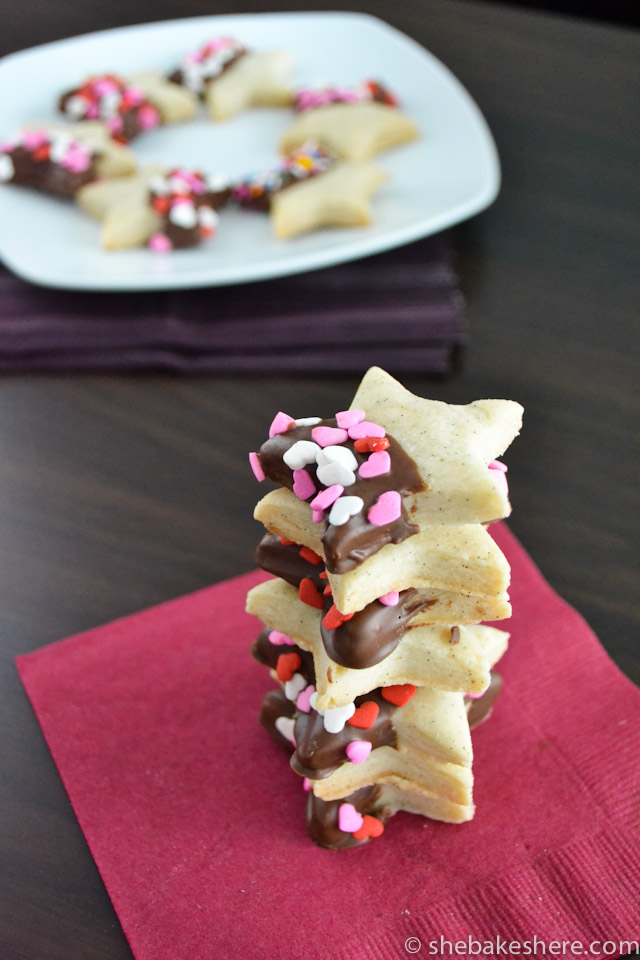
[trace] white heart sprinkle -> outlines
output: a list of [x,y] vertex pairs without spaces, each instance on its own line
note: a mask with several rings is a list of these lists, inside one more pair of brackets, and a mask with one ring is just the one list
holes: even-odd
[[285,696],[290,700],[295,701],[299,693],[308,685],[303,675],[299,673],[295,673],[291,679],[291,680],[285,682],[284,687]]
[[340,526],[347,522],[349,518],[356,515],[362,511],[364,504],[362,498],[355,496],[339,497],[334,503],[329,514],[329,523],[336,526]]
[[293,734],[295,722],[293,718],[285,717],[277,717],[275,721],[275,727],[281,735],[291,742],[295,744],[294,733]]
[[66,135],[56,133],[51,136],[50,159],[56,163],[60,163],[65,157],[72,142],[72,138]]
[[155,194],[159,196],[166,195],[169,191],[169,187],[165,178],[159,175],[155,175],[150,178],[148,182],[149,189]]
[[192,203],[182,202],[172,206],[169,212],[168,218],[174,224],[184,229],[191,229],[197,225],[197,215],[195,207]]
[[354,703],[350,703],[345,706],[328,709],[324,713],[323,719],[325,730],[332,734],[340,733],[343,729],[346,723],[354,714],[356,709]]
[[317,467],[317,478],[323,485],[327,487],[338,484],[343,487],[347,487],[355,483],[356,477],[354,472],[339,462],[330,462]]
[[296,426],[312,426],[322,421],[320,417],[306,417],[308,418],[296,419],[294,422]]
[[307,464],[315,462],[319,445],[312,441],[304,440],[298,440],[283,454],[283,462],[293,470],[303,469]]
[[121,94],[116,91],[103,95],[100,101],[100,113],[102,118],[109,118],[117,115],[121,100]]
[[316,705],[318,695],[316,690],[309,698],[309,703],[312,709],[314,709],[319,715],[324,716],[325,711],[318,709]]
[[169,179],[169,185],[172,191],[177,194],[188,194],[192,191],[188,181],[178,175],[175,175]]
[[7,182],[12,179],[15,171],[14,165],[11,157],[7,154],[0,154],[0,182]]
[[320,466],[335,462],[341,463],[346,468],[353,471],[357,470],[358,462],[352,451],[347,447],[339,445],[330,445],[320,449],[317,458],[317,462]]

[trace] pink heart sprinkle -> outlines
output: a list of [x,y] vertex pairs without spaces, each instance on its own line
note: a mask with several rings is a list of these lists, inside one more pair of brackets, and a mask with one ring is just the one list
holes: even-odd
[[249,462],[254,475],[259,482],[262,482],[265,478],[265,474],[262,468],[260,460],[256,452],[251,452],[249,455]]
[[155,233],[149,238],[148,245],[152,251],[162,253],[170,251],[172,248],[172,243],[169,237],[161,233]]
[[346,430],[331,427],[321,426],[312,429],[312,439],[322,447],[344,443],[348,438]]
[[504,495],[508,497],[508,483],[505,475],[507,471],[507,466],[496,459],[489,464],[489,470],[494,473],[499,486]]
[[338,826],[340,831],[351,833],[357,832],[361,827],[363,823],[363,817],[351,803],[342,803],[339,808],[338,819]]
[[305,469],[293,470],[293,492],[300,500],[306,500],[314,494],[316,490],[315,485],[309,473]]
[[356,740],[349,743],[345,749],[345,753],[351,762],[356,765],[365,761],[371,752],[372,748],[372,744],[367,741],[362,741]]
[[321,510],[312,510],[312,522],[317,523],[322,522],[324,518],[324,512]]
[[330,506],[341,496],[344,491],[344,487],[339,484],[334,484],[322,490],[310,503],[312,510],[317,511],[322,511],[326,509]]
[[358,409],[338,412],[336,415],[338,426],[344,429],[348,429],[364,420],[366,415],[365,411]]
[[348,429],[348,434],[350,438],[355,440],[367,437],[376,437],[380,438],[385,437],[386,433],[385,429],[379,425],[365,420],[356,424]]
[[367,517],[370,523],[376,526],[384,526],[393,522],[401,516],[401,507],[402,503],[400,494],[396,491],[388,491],[380,495],[380,496],[368,512]]
[[274,418],[269,429],[269,438],[272,438],[276,435],[285,433],[295,422],[293,418],[281,411],[279,411]]
[[275,645],[294,644],[294,641],[287,635],[279,631],[273,630],[269,632],[268,637],[269,642]]
[[384,605],[391,606],[396,606],[399,602],[399,591],[391,591],[378,598],[378,601]]
[[315,692],[315,688],[313,685],[309,685],[301,691],[296,700],[296,706],[298,710],[305,713],[309,713],[311,709],[310,699]]
[[367,460],[360,465],[358,472],[360,477],[364,479],[371,478],[389,473],[391,468],[391,459],[387,451],[385,450],[372,452]]
[[312,785],[311,781],[307,778],[305,777],[302,782],[303,790],[306,792],[310,792],[312,789]]

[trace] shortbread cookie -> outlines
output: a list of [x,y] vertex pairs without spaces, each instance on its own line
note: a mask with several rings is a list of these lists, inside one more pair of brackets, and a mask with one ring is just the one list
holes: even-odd
[[90,125],[100,128],[90,133],[77,131],[76,127],[64,128],[50,125],[24,130],[0,145],[0,182],[10,182],[29,187],[64,198],[71,198],[83,187],[101,178],[130,173],[136,168],[131,152],[122,147],[105,143],[109,139],[100,124]]
[[211,237],[216,231],[218,220],[217,210],[228,200],[231,192],[225,177],[209,177],[198,171],[191,171],[181,168],[165,172],[161,168],[152,167],[136,176],[121,180],[94,184],[80,191],[77,198],[83,209],[102,221],[102,242],[106,249],[120,249],[148,244],[155,253],[194,246]]
[[[418,614],[387,655],[371,665],[356,669],[343,666],[330,657],[327,648],[333,653],[342,641],[341,630],[346,632],[345,650],[352,635],[346,629],[350,621],[332,630],[322,628],[323,612],[299,600],[296,589],[278,578],[259,585],[250,592],[247,598],[247,611],[256,616],[272,630],[290,638],[313,655],[320,706],[336,706],[351,702],[357,696],[377,686],[405,683],[435,687],[445,690],[480,693],[488,686],[490,666],[505,649],[508,633],[482,625],[452,627],[421,622],[429,613]],[[376,646],[376,638],[372,640],[365,635],[362,641]],[[365,607],[364,623],[371,622]]]
[[128,142],[141,133],[155,128],[160,125],[162,118],[158,105],[148,99],[142,89],[113,74],[106,74],[90,77],[79,87],[66,92],[59,98],[59,111],[72,121],[93,120],[102,120],[112,137],[120,142]]
[[392,107],[379,102],[361,102],[351,103],[339,102],[302,112],[280,140],[280,151],[286,155],[308,140],[315,140],[340,157],[350,160],[367,160],[379,152],[412,140],[418,136],[417,128],[411,119]]
[[270,51],[256,52],[249,50],[232,37],[216,37],[201,48],[186,55],[179,68],[170,75],[170,80],[183,85],[193,93],[204,99],[212,119],[223,121],[246,109],[253,107],[288,106],[293,99],[288,80],[294,63],[287,51]]
[[381,595],[352,616],[346,617],[338,613],[334,605],[331,584],[321,557],[310,549],[275,535],[267,534],[262,539],[256,551],[256,562],[262,569],[284,580],[298,591],[301,600],[316,610],[322,623],[320,631],[327,655],[337,664],[353,669],[364,669],[378,663],[392,653],[408,629],[420,623],[439,624],[466,624],[509,617],[511,609],[505,594],[494,597],[474,597],[449,591],[409,587],[400,591],[394,590]]
[[[313,523],[321,525],[323,553],[329,573],[346,573],[388,543],[398,543],[416,534],[423,525],[490,522],[511,512],[503,466],[495,460],[518,433],[523,412],[519,404],[504,400],[482,400],[461,407],[415,397],[385,372],[373,367],[363,380],[350,410],[341,411],[328,421],[312,416],[299,421],[279,412],[270,427],[270,437],[250,459],[257,478],[267,477],[290,489],[302,501],[310,501],[307,513]],[[307,544],[308,529],[303,536],[290,537]]]
[[276,166],[249,174],[233,186],[233,198],[243,207],[264,212],[271,210],[273,200],[277,194],[306,180],[327,172],[336,163],[336,158],[323,148],[310,141],[286,157]]
[[[398,544],[386,544],[343,574],[335,574],[326,566],[334,603],[343,614],[354,613],[390,591],[401,591],[412,587],[424,590],[440,591],[477,599],[483,604],[487,602],[506,603],[510,577],[509,564],[488,531],[478,523],[451,526],[443,525],[424,527]],[[309,522],[308,506],[286,490],[275,490],[257,504],[254,516],[272,533],[308,547],[326,561],[326,542],[323,538],[321,525]],[[474,616],[470,621],[488,618]],[[455,617],[448,622],[457,622]]]

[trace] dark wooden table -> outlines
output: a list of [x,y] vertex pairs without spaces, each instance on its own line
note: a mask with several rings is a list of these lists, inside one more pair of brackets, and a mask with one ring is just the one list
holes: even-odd
[[[636,565],[637,531],[637,299],[632,282],[638,220],[637,169],[633,164],[640,38],[630,31],[458,0],[397,0],[392,6],[377,0],[362,8],[391,20],[446,62],[478,100],[494,132],[503,161],[504,189],[493,208],[455,231],[472,338],[462,370],[446,381],[412,378],[407,385],[418,393],[457,403],[487,396],[515,398],[526,406],[525,430],[508,455],[514,509],[513,528],[556,589],[583,613],[623,671],[640,683]],[[249,569],[258,530],[251,518],[257,488],[247,470],[246,452],[261,441],[271,410],[332,411],[350,402],[356,379],[177,379],[168,375],[17,377],[0,382],[1,716],[0,956],[9,960],[119,960],[131,955],[12,664],[12,657],[57,639]],[[113,1],[108,4],[21,0],[0,32],[1,53],[84,31],[152,19],[216,12],[209,2]]]

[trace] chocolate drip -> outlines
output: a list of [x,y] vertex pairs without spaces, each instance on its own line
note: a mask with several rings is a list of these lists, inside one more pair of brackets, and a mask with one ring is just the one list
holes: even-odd
[[[128,142],[132,140],[145,130],[139,119],[139,112],[140,106],[148,104],[150,102],[145,100],[143,104],[133,106],[127,110],[118,111],[118,116],[122,123],[122,127],[113,138],[118,141],[123,142]],[[71,90],[59,97],[58,104],[59,112],[63,113],[68,118],[66,111],[67,102],[78,94],[78,90]],[[104,115],[98,118],[104,121]],[[81,119],[87,119],[86,116]]]
[[[327,568],[331,573],[342,574],[353,569],[388,543],[399,543],[419,532],[419,528],[409,523],[404,505],[400,518],[384,526],[375,526],[367,520],[368,510],[382,493],[395,489],[403,496],[425,489],[415,463],[392,437],[388,436],[391,471],[385,475],[363,479],[356,474],[356,481],[344,490],[344,496],[360,496],[364,502],[363,510],[340,526],[330,524],[325,520],[323,542]],[[266,441],[260,449],[260,461],[266,476],[289,489],[293,489],[293,472],[282,459],[287,450],[298,440],[312,440],[312,427],[308,425],[294,427]],[[349,439],[340,445],[350,449],[360,466],[369,456],[356,451],[354,441]],[[323,485],[316,478],[316,464],[309,464],[305,468],[313,478],[317,488],[322,489]],[[336,419],[326,419],[314,426],[337,427]]]
[[[321,847],[334,850],[356,847],[368,842],[368,838],[359,841],[351,834],[340,830],[338,826],[339,807],[344,803],[350,803],[363,815],[374,811],[380,794],[380,787],[375,785],[360,789],[346,797],[335,801],[324,801],[314,796],[311,791],[308,796],[306,816],[308,833],[312,840]],[[383,822],[389,817],[389,811],[376,811],[376,817]]]
[[[329,658],[340,665],[354,669],[364,669],[379,663],[393,652],[402,638],[410,627],[410,621],[417,613],[433,604],[435,600],[420,599],[413,588],[401,592],[397,606],[388,606],[375,600],[334,630],[320,627],[322,641]],[[311,563],[300,555],[300,546],[295,544],[283,544],[279,536],[268,534],[261,540],[256,552],[256,562],[261,568],[297,587],[304,578],[312,579],[319,591],[323,591],[327,581],[319,576],[325,571],[324,564]],[[333,603],[331,596],[325,596],[325,612]]]
[[410,621],[418,612],[432,605],[436,600],[419,599],[415,588],[400,592],[398,605],[390,606],[375,600],[334,630],[328,630],[321,623],[321,635],[328,656],[339,664],[352,669],[363,669],[379,663],[392,653],[409,628]]
[[274,690],[268,692],[263,699],[260,711],[260,721],[262,725],[276,742],[288,748],[292,747],[291,742],[279,732],[276,726],[276,720],[281,717],[293,718],[296,711],[295,704],[287,699],[282,690]]
[[[172,221],[167,214],[163,216],[160,232],[169,238],[174,249],[184,249],[198,245],[202,242],[203,238],[199,221],[192,227],[182,227]],[[231,188],[218,191],[208,191],[203,194],[191,196],[196,211],[201,207],[208,207],[212,210],[217,211],[228,201],[231,195]],[[156,194],[153,190],[149,190],[149,201],[152,205],[155,200],[160,199],[161,195]]]
[[252,656],[261,664],[275,670],[280,655],[288,653],[299,653],[301,660],[301,664],[296,671],[304,676],[308,684],[315,684],[315,673],[312,655],[294,644],[273,644],[268,640],[270,630],[266,627],[259,634],[251,649]]
[[301,581],[306,578],[312,579],[319,592],[323,591],[327,583],[326,579],[320,578],[320,574],[326,570],[323,563],[315,564],[305,559],[300,553],[300,545],[296,544],[283,543],[280,537],[268,533],[262,539],[257,548],[255,556],[256,564],[267,572],[286,581],[297,589]]
[[491,671],[491,679],[490,684],[486,691],[480,697],[476,698],[465,697],[469,726],[471,730],[475,729],[481,723],[488,719],[492,712],[493,706],[502,688],[502,676],[495,671]]
[[32,152],[21,146],[18,146],[7,152],[13,162],[14,172],[11,182],[36,189],[63,198],[72,198],[81,187],[97,179],[96,156],[92,155],[90,166],[82,172],[74,172],[48,159],[37,162],[33,159]]

